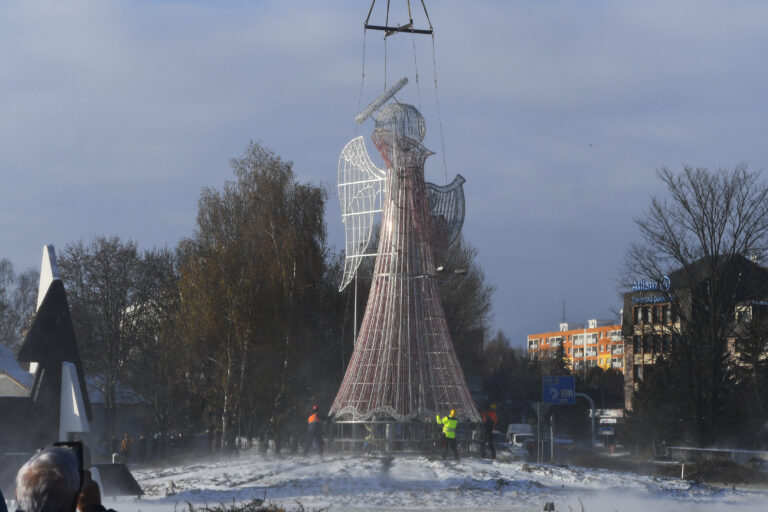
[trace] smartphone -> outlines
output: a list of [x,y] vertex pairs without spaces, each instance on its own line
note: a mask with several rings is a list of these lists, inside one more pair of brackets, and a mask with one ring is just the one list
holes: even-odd
[[81,487],[84,481],[83,478],[84,474],[83,473],[84,468],[83,465],[83,446],[82,442],[78,441],[71,441],[67,442],[56,442],[51,445],[53,446],[66,448],[72,451],[76,455],[78,467],[78,471],[80,478]]

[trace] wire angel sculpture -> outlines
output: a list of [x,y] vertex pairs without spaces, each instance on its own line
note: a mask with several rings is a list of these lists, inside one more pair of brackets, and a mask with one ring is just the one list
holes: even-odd
[[[374,164],[367,151],[363,137],[359,136],[349,142],[342,150],[338,165],[338,190],[345,230],[345,267],[340,289],[344,290],[353,279],[364,257],[374,256],[378,253],[366,253],[372,239],[376,215],[383,212],[385,199],[387,195],[386,180],[387,172]],[[465,202],[463,186],[466,180],[458,174],[452,183],[442,186],[426,182],[426,199],[429,206],[430,221],[429,238],[434,247],[442,251],[458,238],[465,218]],[[411,145],[416,142],[420,143],[426,133],[423,117],[413,106],[398,104],[399,126],[388,126],[393,132],[410,133],[402,137],[411,140],[405,145]],[[408,83],[404,76],[355,118],[358,122],[362,122],[383,106],[397,91]],[[393,125],[395,115],[391,107],[377,117],[377,126]],[[415,128],[409,128],[412,123]]]
[[[442,187],[424,181],[424,163],[432,152],[421,144],[426,132],[425,119],[414,106],[387,101],[408,82],[403,77],[357,117],[359,123],[377,111],[372,139],[386,165],[386,170],[377,168],[368,155],[362,137],[355,138],[343,148],[339,162],[339,191],[346,236],[346,261],[341,290],[349,284],[364,257],[375,256],[374,273],[367,305],[350,363],[331,410],[338,417],[353,421],[367,421],[373,418],[389,421],[434,420],[434,415],[454,409],[466,421],[479,421],[479,416],[471,398],[455,353],[438,295],[432,249],[433,242],[451,243],[458,235],[463,224],[465,209],[463,189],[464,178],[458,175],[452,184]],[[382,213],[378,250],[371,254],[366,252],[371,242],[375,216]]]

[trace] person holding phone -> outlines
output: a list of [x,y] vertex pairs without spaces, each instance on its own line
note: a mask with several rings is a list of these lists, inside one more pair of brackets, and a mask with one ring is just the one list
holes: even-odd
[[36,454],[20,468],[16,478],[16,490],[17,512],[58,512],[75,510],[80,492],[82,472],[77,456],[72,449],[62,446],[49,446]]
[[77,508],[79,512],[116,512],[111,509],[107,509],[102,505],[99,485],[92,479],[90,471],[86,470],[83,473],[83,481],[77,503]]

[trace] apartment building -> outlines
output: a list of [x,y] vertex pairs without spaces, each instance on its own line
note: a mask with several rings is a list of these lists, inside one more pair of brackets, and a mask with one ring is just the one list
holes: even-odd
[[562,344],[573,371],[581,371],[597,366],[607,370],[612,368],[624,372],[624,343],[621,333],[621,325],[610,321],[600,321],[596,319],[591,319],[585,324],[561,323],[558,330],[554,331],[527,335],[527,350],[528,358],[532,360],[545,360],[555,357],[558,347]]

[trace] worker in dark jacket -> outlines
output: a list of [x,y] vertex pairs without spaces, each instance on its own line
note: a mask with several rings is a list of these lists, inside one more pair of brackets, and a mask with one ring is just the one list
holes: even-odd
[[455,410],[452,409],[449,416],[441,418],[439,414],[436,417],[437,423],[442,425],[442,432],[444,441],[443,452],[443,459],[446,459],[448,447],[450,447],[457,462],[459,460],[457,448],[456,433],[456,429],[458,422]]
[[496,404],[491,404],[488,410],[483,411],[482,415],[483,423],[483,439],[481,451],[481,457],[485,458],[486,450],[486,443],[490,449],[490,455],[492,459],[496,459],[496,452],[494,442],[494,432],[498,421],[498,417],[496,411]]
[[312,413],[308,418],[308,434],[306,443],[304,449],[304,455],[307,455],[310,449],[315,442],[317,442],[319,453],[322,457],[323,451],[322,426],[323,422],[332,420],[332,416],[328,416],[320,413],[318,405],[313,405]]

